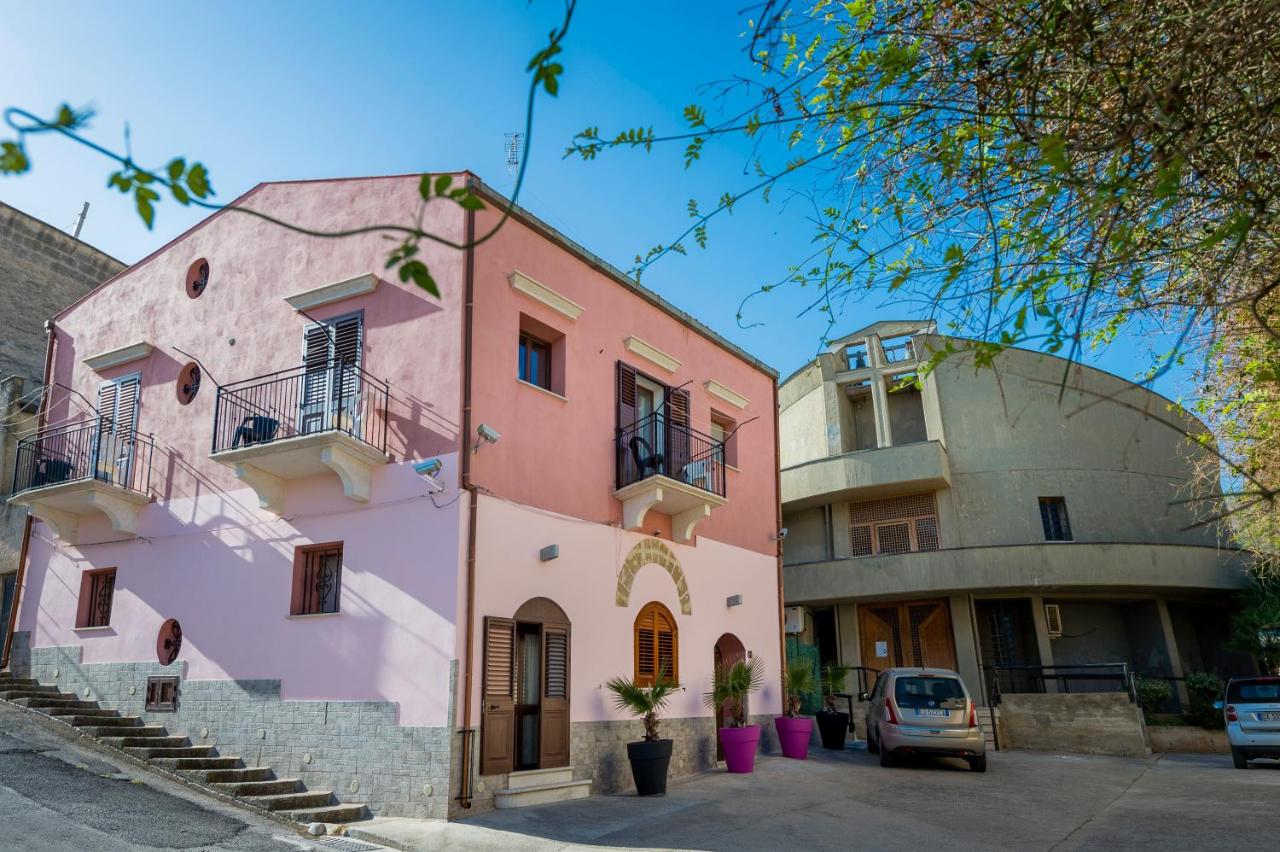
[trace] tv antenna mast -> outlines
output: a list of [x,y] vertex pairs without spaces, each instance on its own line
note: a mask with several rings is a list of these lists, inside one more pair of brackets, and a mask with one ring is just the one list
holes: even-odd
[[505,134],[504,149],[508,176],[514,179],[518,173],[524,148],[524,134],[520,133],[510,132]]

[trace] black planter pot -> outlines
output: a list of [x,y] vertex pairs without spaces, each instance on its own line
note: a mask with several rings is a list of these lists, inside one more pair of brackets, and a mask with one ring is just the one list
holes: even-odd
[[668,770],[673,742],[670,738],[650,742],[646,741],[632,742],[627,745],[628,755],[638,796],[665,795],[666,791]]
[[848,730],[849,714],[842,712],[829,712],[823,711],[816,714],[816,719],[820,734],[822,746],[827,749],[844,750],[846,738]]

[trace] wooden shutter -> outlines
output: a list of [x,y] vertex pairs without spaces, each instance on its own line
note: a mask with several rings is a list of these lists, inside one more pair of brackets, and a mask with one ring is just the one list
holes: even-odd
[[618,361],[616,378],[617,400],[617,427],[621,429],[630,426],[636,421],[637,413],[636,386],[636,372],[634,368],[622,361]]
[[484,656],[482,690],[481,761],[481,775],[513,772],[514,764],[515,730],[514,693],[514,668],[515,623],[512,619],[485,617],[484,622]]
[[361,362],[362,338],[362,315],[357,314],[336,320],[333,325],[334,339],[334,364],[336,380],[333,391],[338,420],[334,427],[358,434],[359,425],[360,374],[358,368]]
[[661,603],[651,602],[643,607],[636,620],[634,657],[635,663],[635,682],[641,686],[652,686],[659,672],[663,672],[669,679],[678,681],[678,632],[675,621],[668,610]]
[[542,623],[543,656],[543,692],[540,710],[539,769],[569,766],[570,754],[569,686],[570,682],[570,634],[568,624]]
[[690,397],[688,392],[682,389],[668,389],[666,412],[667,434],[666,445],[669,462],[668,472],[672,477],[688,482],[689,473],[685,469],[690,460]]
[[326,429],[325,416],[330,374],[329,365],[332,348],[329,327],[323,324],[316,324],[307,327],[304,332],[304,348],[303,357],[304,373],[299,402],[300,408],[299,431],[302,435]]
[[102,384],[99,389],[98,402],[98,411],[100,416],[110,421],[114,421],[116,410],[116,403],[119,384],[113,381]]

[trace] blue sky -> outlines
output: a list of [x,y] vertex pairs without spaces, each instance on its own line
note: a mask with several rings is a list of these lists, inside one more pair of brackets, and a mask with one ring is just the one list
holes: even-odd
[[[230,200],[259,181],[470,169],[501,190],[511,189],[503,152],[504,133],[522,127],[527,61],[559,19],[562,6],[553,0],[444,2],[303,2],[267,0],[188,4],[118,1],[110,3],[54,1],[6,5],[0,37],[0,103],[48,114],[63,100],[99,111],[89,133],[108,147],[120,147],[127,121],[137,159],[157,165],[177,154],[206,163],[220,201]],[[561,156],[573,134],[591,124],[607,130],[643,124],[661,133],[682,130],[681,109],[709,82],[752,71],[743,54],[741,0],[628,4],[581,0],[565,48],[560,97],[540,98],[528,174],[520,202],[563,232],[624,270],[651,245],[669,241],[687,226],[686,202],[694,196],[706,204],[744,181],[745,141],[733,138],[710,145],[694,169],[684,169],[680,148],[614,152],[590,164]],[[645,284],[787,375],[812,357],[827,326],[822,314],[797,315],[809,300],[781,290],[753,302],[746,319],[765,324],[744,330],[734,321],[739,300],[758,285],[775,281],[812,250],[804,209],[778,192],[771,204],[746,203],[712,227],[709,249],[667,258],[646,272]],[[169,201],[160,205],[155,230],[147,232],[127,199],[105,188],[109,163],[62,140],[46,138],[31,141],[32,174],[0,180],[0,199],[60,227],[70,227],[84,200],[92,204],[82,237],[124,261],[134,262],[201,218]],[[1085,361],[1131,378],[1149,364],[1138,341],[1126,340],[1103,353],[1086,353]],[[837,333],[885,318],[910,318],[910,311],[873,296],[846,306]],[[1179,376],[1168,376],[1156,387],[1175,394]]]

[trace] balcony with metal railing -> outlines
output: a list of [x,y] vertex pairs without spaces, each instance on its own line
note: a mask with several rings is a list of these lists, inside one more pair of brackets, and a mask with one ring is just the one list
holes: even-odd
[[642,530],[647,513],[652,510],[671,516],[673,537],[678,541],[690,540],[696,523],[710,516],[712,510],[727,503],[724,444],[673,419],[660,410],[616,431],[616,471],[614,496],[623,503],[623,527]]
[[10,504],[26,506],[32,515],[49,524],[64,542],[79,544],[80,518],[100,512],[106,516],[115,530],[126,535],[136,535],[138,518],[143,506],[150,502],[150,480],[155,441],[135,430],[122,428],[105,416],[47,427],[21,440],[17,446]]
[[332,363],[322,368],[304,366],[218,386],[211,458],[232,468],[238,478],[255,490],[262,508],[281,513],[286,482],[336,472],[348,498],[362,502],[369,500],[372,471],[387,462],[387,411],[389,384],[373,377],[356,365]]

